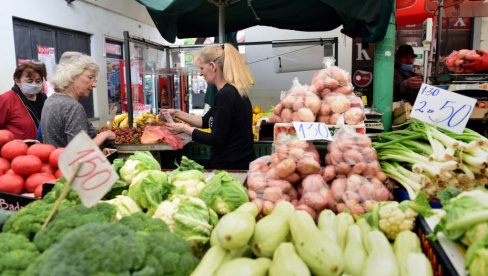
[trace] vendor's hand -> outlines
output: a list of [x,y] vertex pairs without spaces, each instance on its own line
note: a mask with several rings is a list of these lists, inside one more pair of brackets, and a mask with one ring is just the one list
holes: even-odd
[[477,72],[488,71],[488,52],[487,52],[483,50],[476,50],[476,53],[480,56],[468,55],[464,56],[464,61],[461,65],[462,68],[469,69],[473,72]]
[[409,88],[410,89],[420,89],[420,88],[422,84],[422,77],[418,76],[414,76],[414,77],[409,78],[403,81],[405,87]]
[[[176,117],[176,112],[179,110],[173,109],[161,109],[159,112],[159,117],[167,122],[172,123],[174,123],[173,122],[172,118],[174,117]],[[171,117],[171,118],[166,118],[165,115],[167,115],[168,113]]]

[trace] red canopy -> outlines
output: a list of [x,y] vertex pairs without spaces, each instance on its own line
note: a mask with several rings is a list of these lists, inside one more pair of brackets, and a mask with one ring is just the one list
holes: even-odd
[[[396,24],[400,26],[403,25],[414,24],[423,22],[425,19],[434,17],[434,13],[438,10],[438,0],[396,0]],[[488,16],[488,0],[444,0],[444,12],[443,17],[479,17]]]

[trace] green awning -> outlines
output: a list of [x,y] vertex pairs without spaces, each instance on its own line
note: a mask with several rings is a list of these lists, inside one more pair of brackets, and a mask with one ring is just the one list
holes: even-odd
[[178,38],[204,37],[217,36],[219,32],[219,9],[215,2],[222,3],[228,3],[225,9],[225,33],[233,32],[253,26],[260,25],[300,31],[330,31],[342,25],[342,32],[352,38],[360,37],[365,44],[379,41],[385,36],[388,24],[395,0],[233,0],[135,0],[145,6],[156,25],[163,38],[172,43]]

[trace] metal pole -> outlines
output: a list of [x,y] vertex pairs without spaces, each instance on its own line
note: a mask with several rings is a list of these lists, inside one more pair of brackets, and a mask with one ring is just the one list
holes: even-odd
[[442,32],[442,31],[443,9],[444,5],[443,6],[444,0],[438,0],[438,26],[436,43],[435,56],[435,74],[437,77],[439,68],[438,63],[440,56],[440,48]]
[[132,94],[131,73],[130,53],[129,40],[129,34],[128,30],[123,32],[124,38],[125,62],[126,85],[128,108],[128,115],[129,127],[132,127],[133,121],[133,109]]
[[393,93],[394,66],[395,44],[395,8],[394,6],[390,19],[385,37],[375,45],[374,60],[373,91],[373,106],[381,112],[383,113],[382,118],[382,123],[385,131],[389,131],[392,123]]
[[220,4],[218,5],[219,9],[219,43],[224,43],[225,29],[225,4]]

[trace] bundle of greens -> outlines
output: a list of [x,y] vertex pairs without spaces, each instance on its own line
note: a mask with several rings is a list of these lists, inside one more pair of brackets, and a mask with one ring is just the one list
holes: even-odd
[[447,187],[454,187],[464,190],[482,186],[488,182],[488,139],[473,131],[466,128],[463,133],[459,134],[444,130],[416,120],[411,120],[406,129],[380,133],[380,141],[372,143],[378,154],[378,158],[384,173],[402,185],[407,191],[412,200],[421,191],[425,192],[429,198]]

